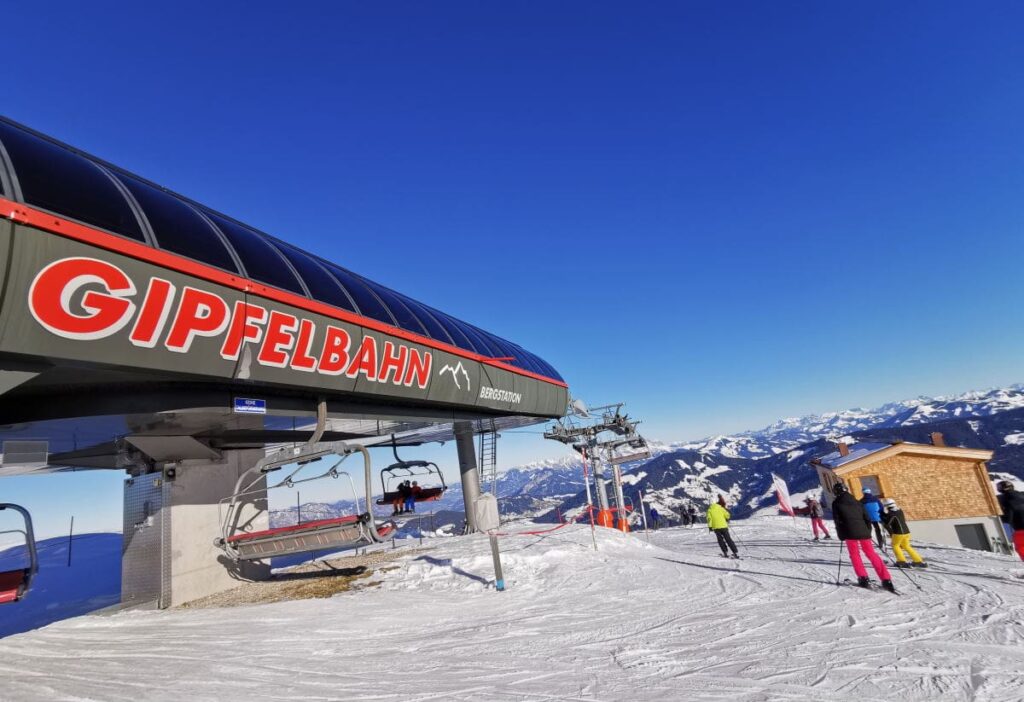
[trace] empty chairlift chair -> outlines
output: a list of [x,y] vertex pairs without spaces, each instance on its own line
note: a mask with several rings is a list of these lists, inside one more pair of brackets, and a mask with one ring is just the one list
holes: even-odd
[[[215,542],[233,561],[255,560],[315,551],[338,551],[386,541],[392,537],[397,529],[393,521],[377,523],[369,509],[372,481],[369,452],[363,447],[338,444],[323,448],[283,450],[264,459],[238,479],[233,494],[225,500],[228,504],[221,535]],[[260,494],[264,489],[259,483],[269,473],[296,463],[296,468],[282,480],[265,488],[271,490],[326,478],[346,478],[349,482],[357,514],[311,521],[295,525],[248,532],[240,522],[242,509],[248,502],[247,497]],[[350,475],[339,470],[339,466],[355,452],[363,455],[367,497],[362,510]],[[327,471],[302,478],[295,477],[303,470],[336,457]]]
[[38,559],[31,517],[28,511],[18,505],[3,503],[0,506],[0,511],[13,511],[19,513],[24,522],[24,529],[0,531],[0,535],[7,534],[19,534],[24,538],[28,563],[23,567],[0,571],[0,605],[19,601],[25,597],[31,588],[31,582],[38,570]]

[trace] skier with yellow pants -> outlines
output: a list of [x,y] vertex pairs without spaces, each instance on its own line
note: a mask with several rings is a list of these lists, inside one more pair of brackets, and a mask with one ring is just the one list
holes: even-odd
[[[913,548],[910,543],[911,535],[903,512],[892,498],[883,500],[883,511],[882,522],[891,535],[892,546],[896,561],[896,567],[901,568],[914,567],[923,568],[927,565],[923,559]],[[912,563],[908,564],[903,550],[910,556]]]

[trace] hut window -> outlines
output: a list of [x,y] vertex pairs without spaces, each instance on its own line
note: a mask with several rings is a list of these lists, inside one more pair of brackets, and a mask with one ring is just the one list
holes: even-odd
[[878,476],[874,475],[868,475],[859,477],[861,492],[865,491],[863,490],[870,489],[875,496],[881,496],[883,495],[880,481]]

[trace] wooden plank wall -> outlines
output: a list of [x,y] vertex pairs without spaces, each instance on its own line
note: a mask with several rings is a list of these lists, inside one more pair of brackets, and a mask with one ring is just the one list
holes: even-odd
[[879,477],[884,497],[892,497],[904,511],[909,520],[921,520],[992,516],[1000,513],[984,464],[976,461],[941,457],[900,454],[854,470],[842,477],[847,480],[854,495],[859,498],[861,494],[859,477],[874,475]]

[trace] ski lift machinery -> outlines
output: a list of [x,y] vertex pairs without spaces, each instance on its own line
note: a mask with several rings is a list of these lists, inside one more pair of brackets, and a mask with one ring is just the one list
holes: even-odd
[[[382,543],[391,538],[398,528],[392,520],[377,524],[370,507],[372,496],[371,462],[368,450],[362,446],[337,442],[309,444],[281,450],[266,457],[239,477],[232,495],[221,501],[228,503],[220,537],[215,542],[232,561],[245,561],[322,550],[344,550],[374,543]],[[246,497],[269,490],[327,478],[337,479],[343,476],[349,481],[357,514],[252,532],[245,531],[238,522]],[[366,494],[362,510],[351,476],[338,468],[346,460],[357,452],[363,456]],[[268,474],[293,464],[297,467],[275,485],[259,486],[259,482]],[[307,467],[337,457],[325,472],[302,478],[295,477]]]
[[24,529],[19,529],[0,531],[0,534],[21,534],[25,541],[28,559],[28,564],[24,567],[0,572],[0,604],[16,602],[24,598],[29,592],[33,578],[38,571],[38,559],[32,522],[30,514],[27,510],[20,506],[8,503],[0,503],[0,511],[11,511],[16,512],[22,517],[24,524]]
[[382,469],[380,473],[381,485],[383,495],[375,501],[377,505],[386,505],[394,503],[400,496],[399,491],[390,489],[395,480],[425,476],[436,476],[441,486],[424,487],[415,496],[416,502],[439,501],[446,491],[447,486],[442,472],[435,462],[417,460],[409,461],[403,460],[398,456],[397,447],[393,441],[392,446],[395,462]]

